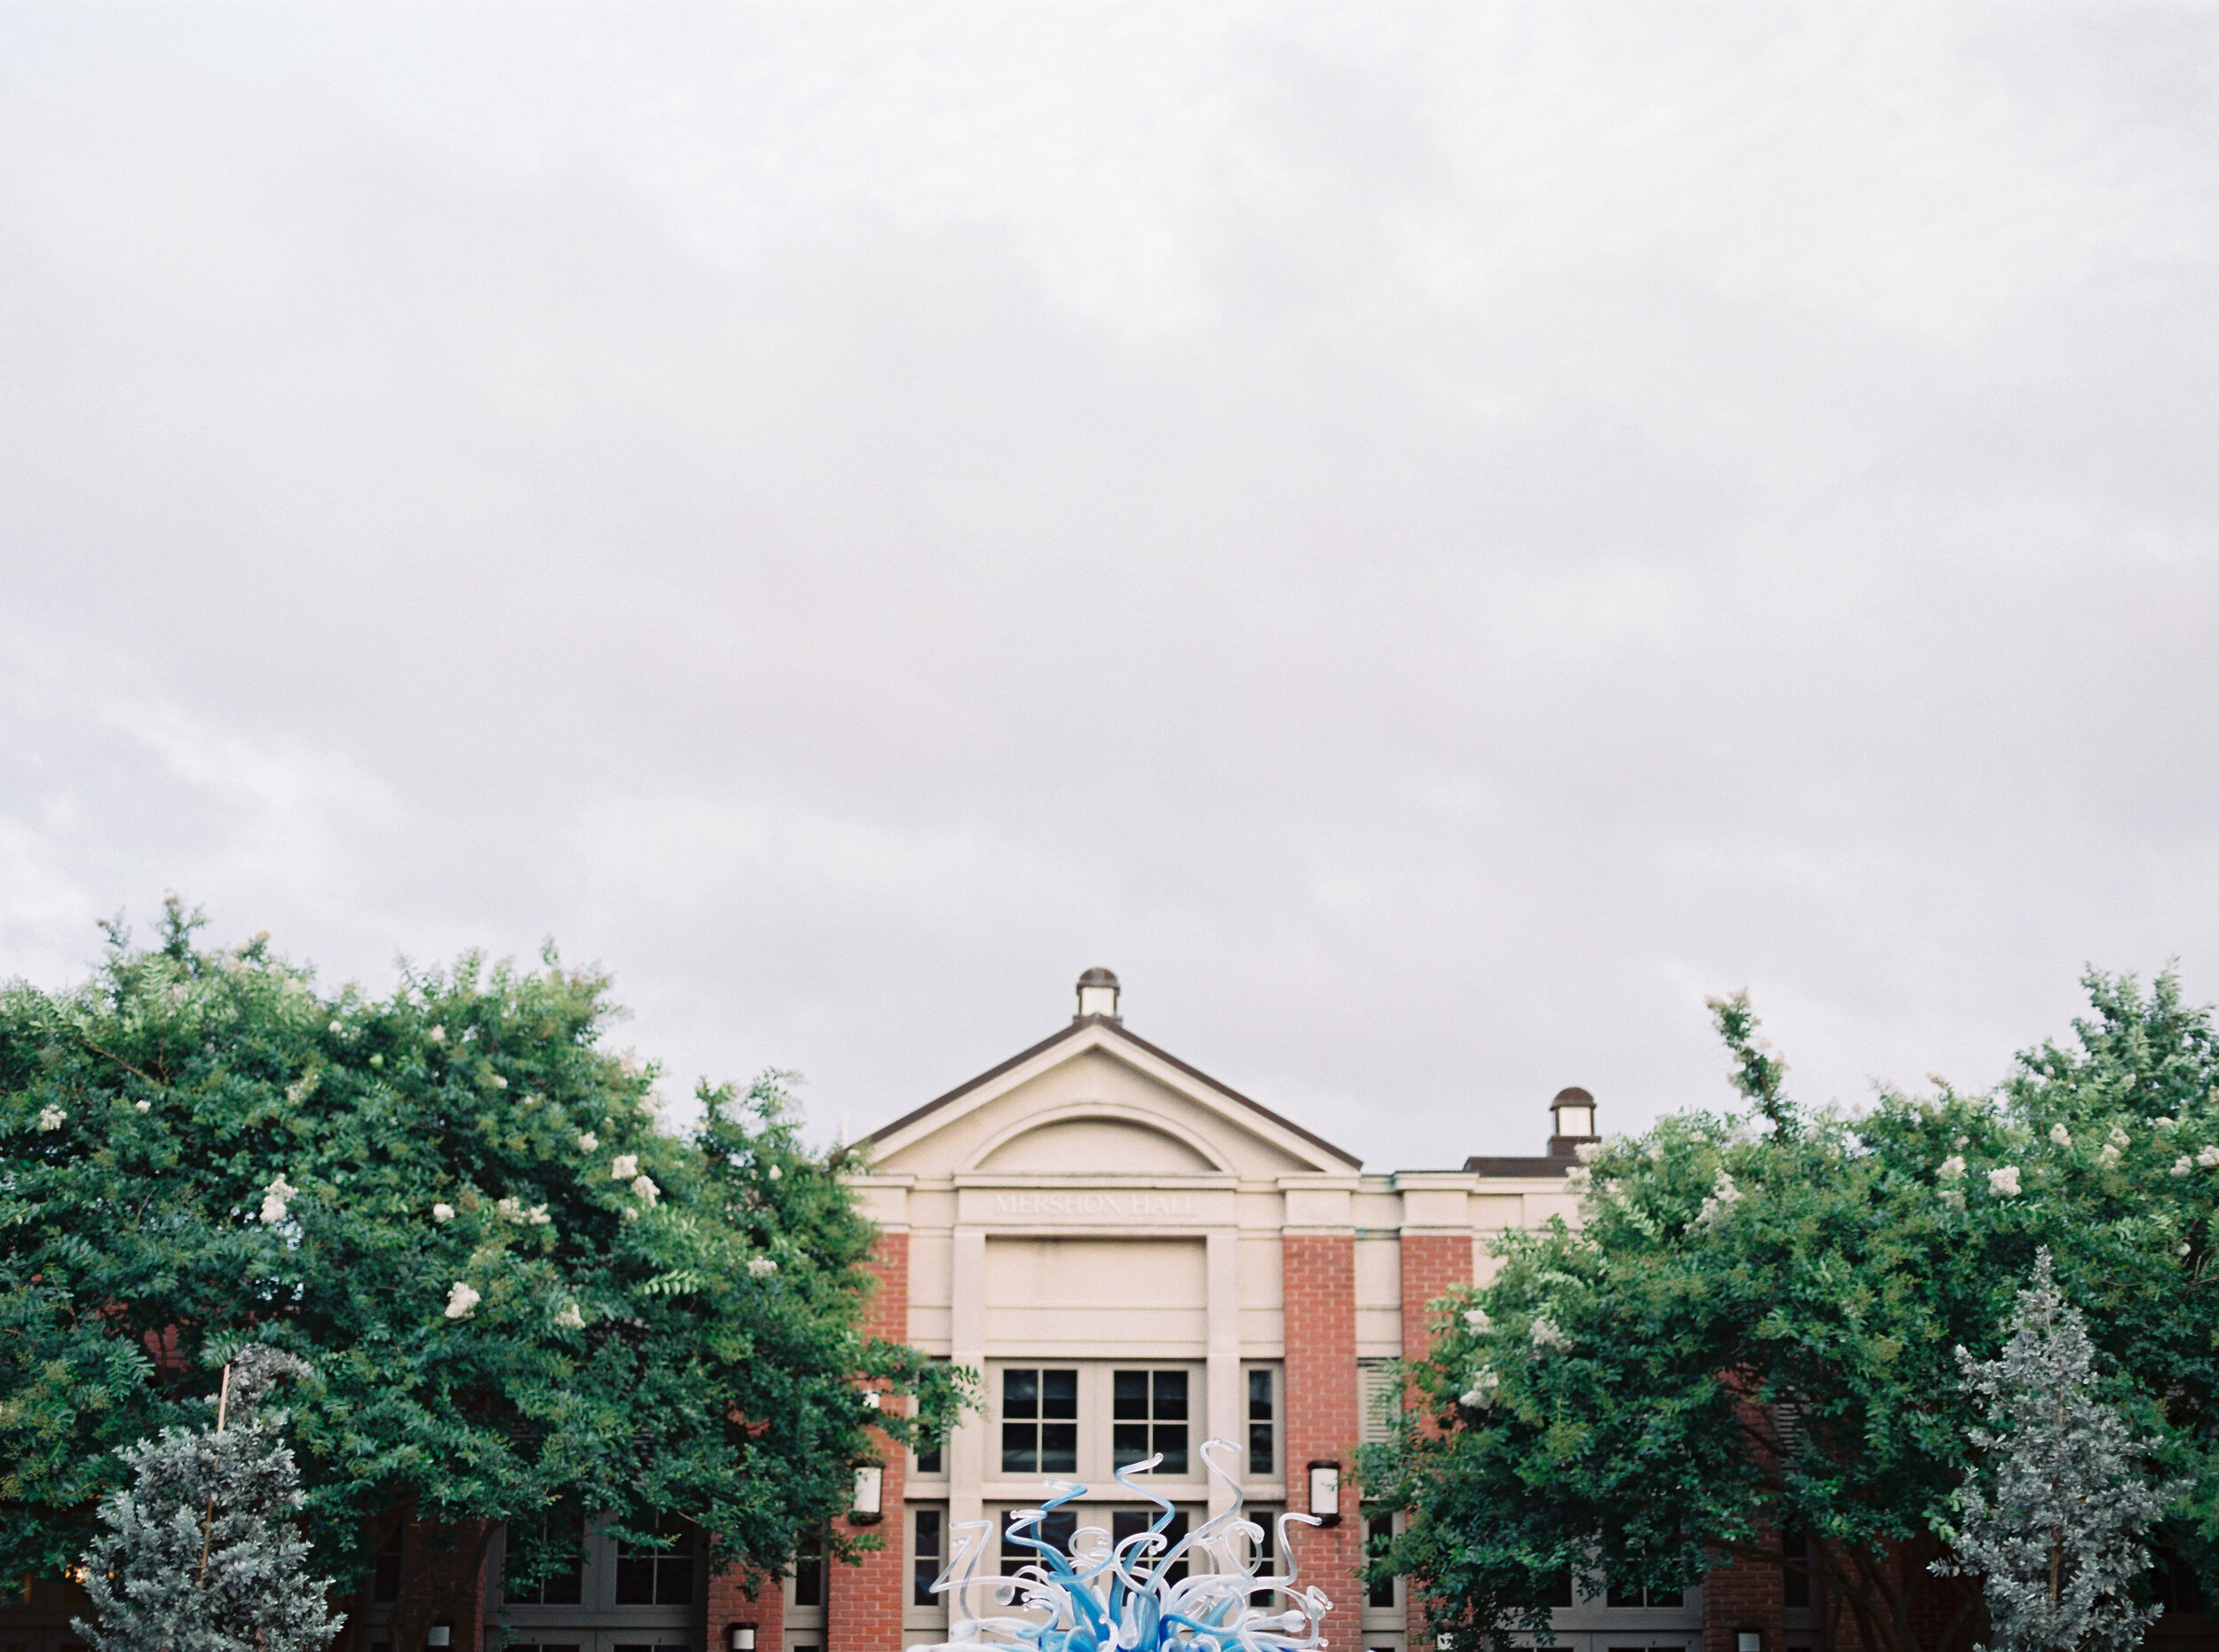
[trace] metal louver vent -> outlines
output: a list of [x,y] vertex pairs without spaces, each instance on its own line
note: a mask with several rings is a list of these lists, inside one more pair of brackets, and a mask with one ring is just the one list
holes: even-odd
[[1392,1439],[1401,1407],[1401,1381],[1394,1362],[1375,1359],[1359,1361],[1360,1395],[1361,1398],[1360,1442],[1365,1444],[1385,1443]]

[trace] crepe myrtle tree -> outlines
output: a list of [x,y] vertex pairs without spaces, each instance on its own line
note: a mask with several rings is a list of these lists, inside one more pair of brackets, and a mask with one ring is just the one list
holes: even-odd
[[[95,1507],[128,1474],[114,1449],[198,1419],[232,1348],[249,1339],[295,1353],[313,1366],[292,1404],[305,1537],[359,1615],[380,1547],[407,1521],[422,1522],[452,1599],[409,1589],[395,1643],[417,1646],[430,1621],[458,1615],[495,1524],[513,1522],[509,1575],[525,1583],[567,1563],[542,1535],[596,1515],[621,1536],[652,1544],[659,1514],[697,1522],[715,1563],[765,1577],[846,1504],[855,1467],[884,1446],[945,1431],[975,1379],[863,1332],[873,1233],[841,1182],[841,1163],[808,1152],[778,1074],[746,1092],[704,1085],[698,1126],[682,1134],[658,1126],[654,1070],[604,1047],[613,1009],[604,976],[563,966],[550,945],[536,970],[463,958],[450,969],[407,969],[390,996],[320,990],[311,971],[273,954],[265,936],[219,952],[196,943],[200,918],[170,897],[155,946],[135,948],[118,922],[96,976],[59,994],[17,983],[0,995],[0,1575],[57,1576],[91,1541]],[[877,1406],[873,1387],[915,1396],[915,1405]],[[836,1537],[835,1555],[870,1543]]]
[[328,1580],[310,1576],[308,1548],[293,1522],[303,1501],[293,1457],[282,1440],[285,1413],[263,1409],[264,1398],[278,1378],[307,1374],[302,1361],[265,1345],[250,1342],[227,1364],[214,1414],[201,1428],[165,1427],[160,1436],[119,1451],[132,1482],[102,1499],[99,1517],[108,1528],[84,1556],[85,1585],[94,1615],[72,1625],[100,1652],[320,1652],[344,1621],[328,1610]]
[[2063,1300],[2045,1247],[2010,1318],[2010,1340],[1996,1360],[1978,1362],[1966,1348],[1956,1350],[1968,1388],[1979,1398],[1987,1423],[1970,1431],[1970,1441],[1984,1460],[1957,1494],[1958,1515],[1951,1554],[1932,1563],[1938,1574],[1979,1577],[1989,1611],[1993,1652],[2128,1652],[2159,1614],[2159,1607],[2135,1599],[2134,1590],[2152,1560],[2143,1536],[2179,1487],[2153,1485],[2145,1466],[2150,1443],[2136,1441],[2122,1416],[2102,1398],[2084,1316]]
[[1546,1631],[1550,1598],[1566,1572],[1675,1589],[1732,1558],[1807,1569],[1820,1586],[1822,1645],[1852,1625],[1874,1652],[1965,1648],[1987,1632],[1986,1601],[1973,1579],[1928,1573],[1947,1545],[1982,1412],[1954,1353],[1994,1357],[2016,1289],[2047,1245],[2063,1296],[2081,1307],[2130,1424],[2152,1437],[2156,1464],[2180,1482],[2159,1534],[2173,1561],[2213,1585],[2219,1508],[2219,1290],[2213,1289],[2213,1197],[2219,1189],[2219,1055],[2208,1010],[2185,1007],[2169,974],[2145,995],[2132,979],[2093,974],[2074,1041],[2031,1048],[1994,1092],[1883,1093],[1861,1113],[1797,1106],[1744,997],[1713,1005],[1745,1111],[1686,1113],[1593,1149],[1568,1181],[1583,1199],[1581,1222],[1504,1235],[1492,1281],[1438,1302],[1431,1354],[1410,1368],[1413,1402],[1394,1441],[1365,1454],[1369,1493],[1406,1511],[1405,1530],[1375,1569],[1407,1575],[1453,1643]]

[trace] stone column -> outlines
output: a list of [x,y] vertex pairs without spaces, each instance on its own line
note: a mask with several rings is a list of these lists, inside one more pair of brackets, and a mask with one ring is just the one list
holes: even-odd
[[[1206,1236],[1206,1357],[1204,1437],[1233,1442],[1236,1450],[1230,1466],[1236,1476],[1244,1474],[1246,1431],[1240,1367],[1240,1306],[1238,1297],[1238,1229],[1212,1229]],[[1230,1507],[1237,1492],[1212,1479],[1210,1492],[1210,1512],[1212,1516]]]
[[[980,1228],[957,1228],[952,1234],[952,1357],[954,1365],[970,1368],[985,1377],[983,1287],[985,1234]],[[993,1403],[991,1394],[985,1394],[983,1411],[967,1411],[950,1438],[944,1459],[949,1472],[952,1527],[983,1519],[983,1490],[991,1445],[988,1418]]]

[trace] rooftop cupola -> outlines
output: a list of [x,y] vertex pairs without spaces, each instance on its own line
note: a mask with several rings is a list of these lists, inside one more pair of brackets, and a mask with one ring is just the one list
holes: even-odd
[[1087,969],[1078,978],[1078,1009],[1074,1020],[1095,1016],[1121,1021],[1118,1008],[1120,988],[1118,979],[1114,972],[1105,968],[1097,967]]
[[1577,1147],[1583,1143],[1596,1141],[1594,1099],[1590,1092],[1579,1087],[1569,1087],[1559,1092],[1552,1103],[1552,1132],[1549,1143],[1549,1156],[1553,1158],[1575,1158]]

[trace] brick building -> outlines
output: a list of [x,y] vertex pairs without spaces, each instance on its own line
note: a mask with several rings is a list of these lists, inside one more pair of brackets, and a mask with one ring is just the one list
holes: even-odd
[[[579,1570],[516,1599],[502,1587],[500,1534],[472,1577],[412,1529],[380,1563],[379,1602],[334,1652],[428,1652],[392,1644],[400,1622],[438,1621],[422,1639],[463,1652],[509,1645],[538,1652],[730,1652],[737,1625],[752,1625],[757,1652],[888,1652],[946,1637],[946,1607],[929,1590],[959,1526],[1038,1504],[1044,1475],[1090,1485],[1082,1522],[1124,1534],[1149,1514],[1111,1479],[1111,1467],[1163,1452],[1153,1481],[1191,1525],[1230,1499],[1207,1478],[1197,1448],[1212,1436],[1237,1443],[1241,1494],[1251,1514],[1322,1508],[1395,1403],[1391,1363],[1425,1349],[1428,1302],[1485,1275],[1496,1234],[1578,1212],[1562,1177],[1595,1130],[1593,1098],[1575,1088],[1559,1094],[1544,1155],[1473,1158],[1457,1168],[1367,1173],[1355,1157],[1146,1041],[1125,1024],[1115,976],[1088,970],[1068,1026],[874,1134],[872,1171],[853,1184],[880,1230],[874,1331],[982,1371],[988,1402],[935,1451],[887,1454],[872,1509],[848,1517],[886,1545],[858,1568],[806,1562],[752,1601],[685,1552],[627,1553],[589,1531]],[[1555,1619],[1566,1652],[1736,1652],[1741,1631],[1760,1632],[1762,1652],[1800,1652],[1818,1640],[1812,1601],[1775,1569],[1731,1567],[1672,1597],[1626,1598],[1578,1579]],[[1367,1588],[1357,1577],[1365,1536],[1381,1529],[1348,1487],[1335,1524],[1294,1530],[1299,1572],[1333,1599],[1326,1632],[1339,1652],[1412,1652],[1420,1616],[1398,1587]],[[0,1608],[0,1652],[72,1652],[58,1585]]]

